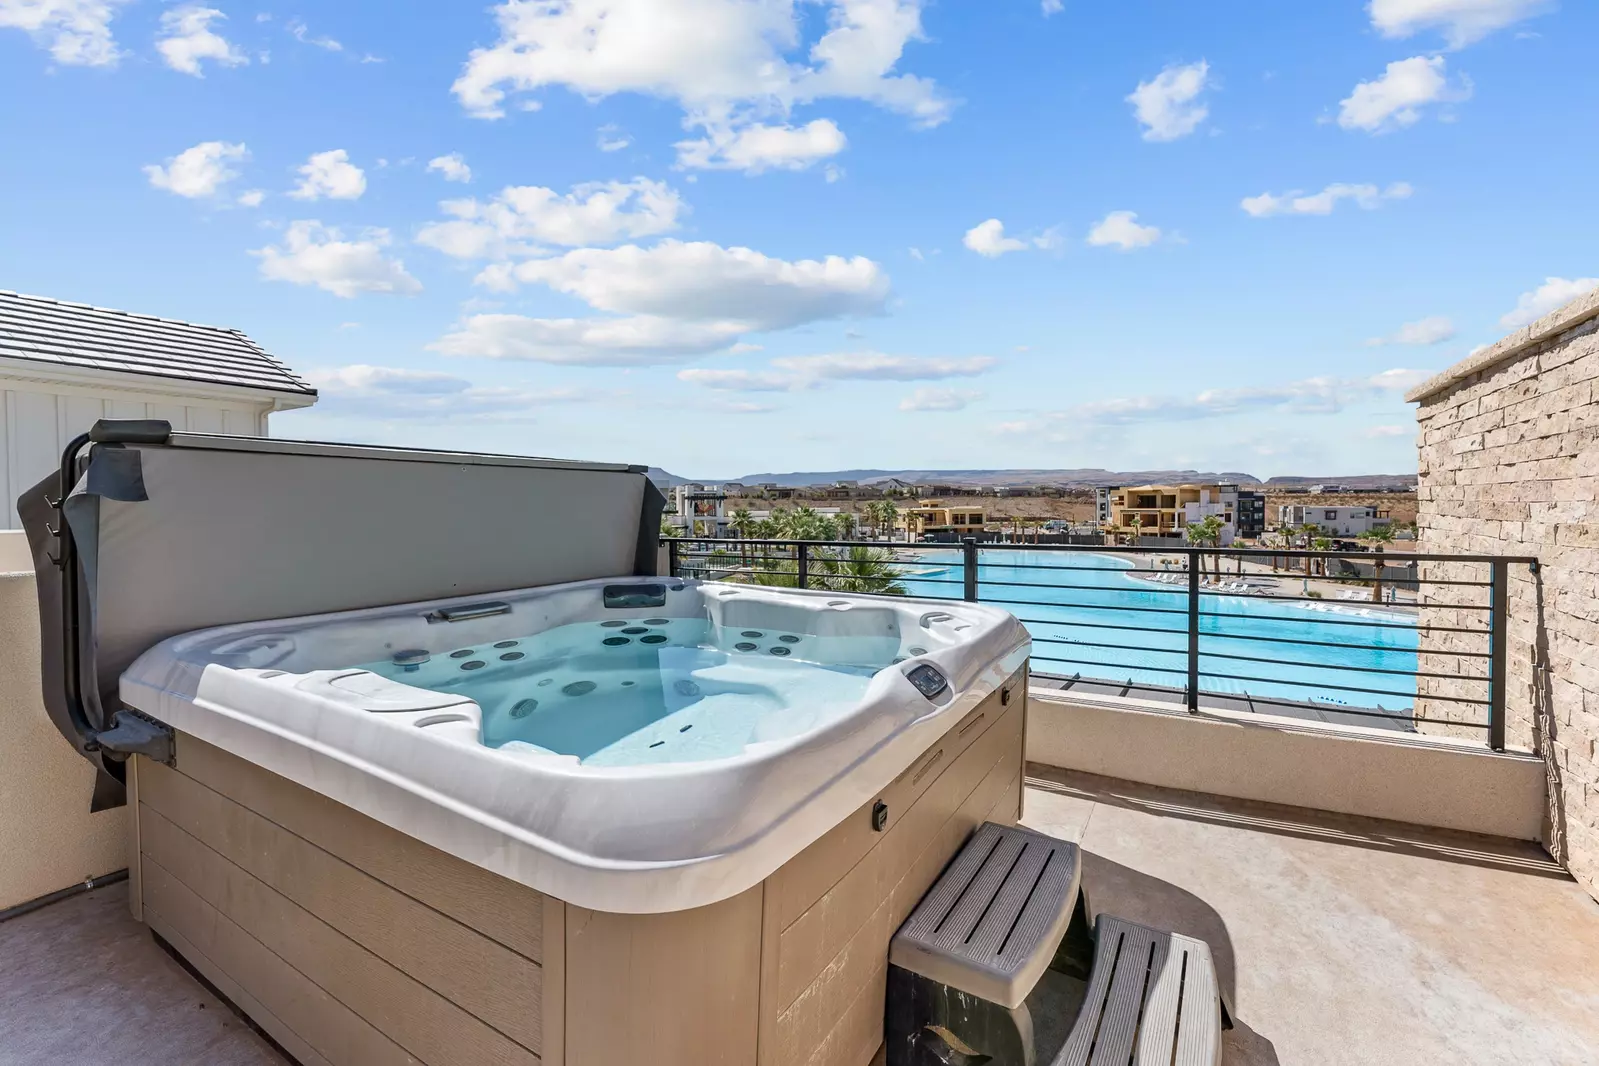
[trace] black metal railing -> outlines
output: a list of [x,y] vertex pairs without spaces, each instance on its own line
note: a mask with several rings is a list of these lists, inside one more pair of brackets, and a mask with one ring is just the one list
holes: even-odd
[[1180,703],[1193,713],[1204,707],[1225,707],[1401,729],[1474,732],[1496,751],[1504,748],[1511,568],[1537,569],[1534,558],[1313,550],[978,543],[970,538],[956,545],[894,542],[668,538],[664,542],[670,575],[865,594],[904,594],[987,603],[1009,609],[1034,637],[1033,672],[1038,683],[1085,692],[1112,692]]

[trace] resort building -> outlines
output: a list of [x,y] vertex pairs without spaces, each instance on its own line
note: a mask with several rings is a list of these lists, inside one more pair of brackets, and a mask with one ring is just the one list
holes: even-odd
[[674,524],[684,529],[691,535],[713,538],[725,536],[729,520],[726,507],[728,495],[723,486],[711,486],[695,483],[686,483],[673,487],[671,497],[678,519]]
[[943,538],[958,538],[980,534],[984,528],[985,514],[978,506],[950,505],[939,499],[921,499],[915,507],[902,510],[899,517],[912,540],[924,537]]
[[1371,506],[1320,506],[1295,504],[1278,506],[1278,528],[1299,528],[1311,526],[1335,536],[1359,536],[1380,527],[1393,524],[1390,513],[1386,510]]
[[[1138,531],[1140,535],[1181,537],[1187,525],[1215,516],[1222,521],[1222,545],[1230,544],[1236,535],[1256,535],[1263,531],[1264,497],[1252,492],[1241,492],[1237,485],[1225,483],[1186,483],[1174,485],[1153,485],[1101,488],[1097,490],[1097,513],[1101,527],[1116,532]],[[1240,516],[1247,510],[1249,519],[1248,527],[1240,526]]]
[[0,290],[0,500],[0,530],[20,528],[14,500],[58,464],[65,444],[101,418],[162,419],[181,431],[266,437],[270,413],[313,405],[318,392],[240,331],[116,311]]

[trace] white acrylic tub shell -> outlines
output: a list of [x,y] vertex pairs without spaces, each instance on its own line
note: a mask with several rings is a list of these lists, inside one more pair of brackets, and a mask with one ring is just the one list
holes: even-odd
[[[487,747],[479,742],[480,708],[468,696],[418,689],[345,664],[381,661],[403,647],[437,652],[625,614],[602,606],[602,587],[641,581],[622,577],[483,596],[217,628],[170,638],[143,654],[121,677],[122,702],[467,861],[572,903],[599,910],[640,913],[682,910],[717,902],[754,886],[876,794],[1025,662],[1031,646],[1025,629],[1006,611],[974,604],[683,581],[668,581],[667,603],[648,614],[833,636],[897,630],[904,644],[926,652],[875,673],[858,705],[816,728],[779,740],[747,744],[738,755],[701,762],[596,767],[537,749]],[[490,599],[510,603],[511,613],[441,625],[426,622],[426,612]],[[922,661],[932,663],[949,679],[950,688],[930,702],[904,676]]]

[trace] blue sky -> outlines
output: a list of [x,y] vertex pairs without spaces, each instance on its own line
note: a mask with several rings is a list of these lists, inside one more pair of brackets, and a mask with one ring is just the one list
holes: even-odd
[[1323,475],[1414,470],[1412,419],[1403,388],[1599,282],[1596,8],[1573,0],[1162,1],[1144,0],[525,0],[497,6],[434,3],[164,4],[151,0],[0,0],[0,256],[0,287],[243,329],[324,390],[314,410],[276,416],[276,434],[646,462],[693,476],[850,467],[1182,467]]

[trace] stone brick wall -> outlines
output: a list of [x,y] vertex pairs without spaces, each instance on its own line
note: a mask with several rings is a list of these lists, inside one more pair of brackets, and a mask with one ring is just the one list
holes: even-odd
[[[1598,291],[1569,304],[1414,389],[1406,399],[1418,403],[1420,462],[1418,500],[1419,550],[1431,553],[1536,556],[1538,567],[1510,566],[1507,690],[1507,745],[1536,752],[1545,762],[1549,801],[1543,843],[1599,899],[1599,295]],[[1484,660],[1446,654],[1456,650],[1487,650],[1485,633],[1423,633],[1419,670],[1452,675],[1419,681],[1418,715],[1463,723],[1483,721],[1483,708],[1442,703],[1438,696],[1485,697]],[[1448,605],[1486,603],[1486,588],[1423,584],[1423,624],[1485,630],[1485,613]],[[1425,567],[1424,577],[1486,581],[1488,568],[1480,563]],[[1421,731],[1482,738],[1484,732],[1459,725],[1422,724]]]

